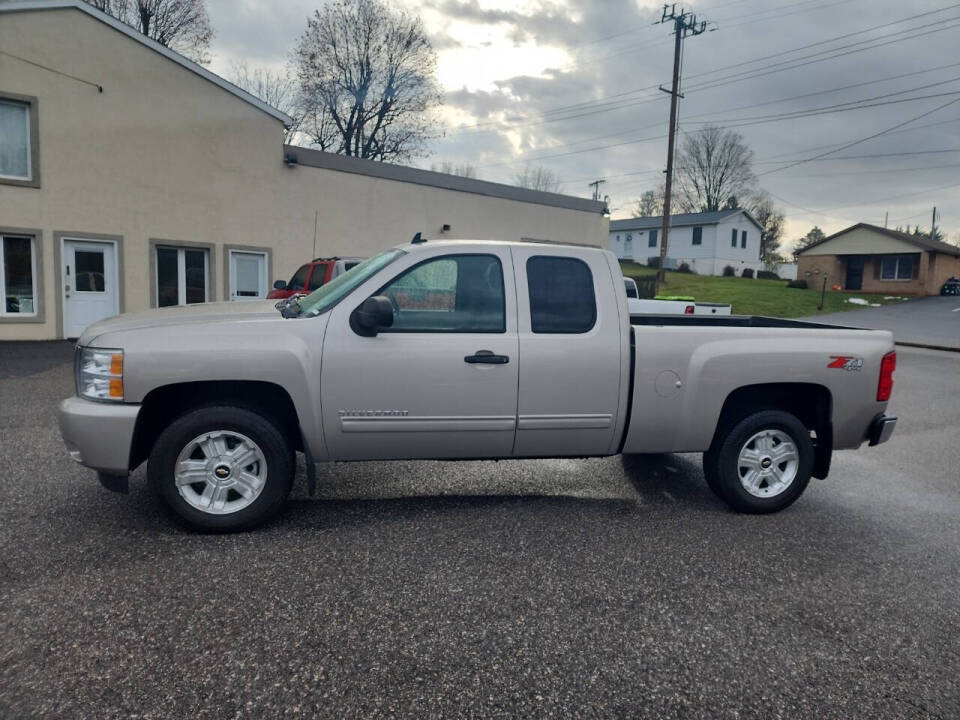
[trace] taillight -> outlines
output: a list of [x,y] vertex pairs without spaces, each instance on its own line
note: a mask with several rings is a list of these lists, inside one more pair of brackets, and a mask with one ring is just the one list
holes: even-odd
[[882,357],[877,393],[877,401],[888,401],[891,395],[894,383],[893,376],[896,366],[896,351],[891,351]]
[[693,305],[687,305],[684,310],[684,314],[694,314],[694,309],[695,309]]

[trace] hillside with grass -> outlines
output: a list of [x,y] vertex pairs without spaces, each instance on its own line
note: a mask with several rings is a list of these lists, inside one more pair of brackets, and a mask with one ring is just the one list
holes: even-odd
[[[692,296],[698,302],[730,303],[736,315],[763,315],[775,317],[800,317],[818,314],[818,305],[820,301],[820,288],[800,289],[787,287],[787,280],[764,280],[736,277],[717,277],[667,271],[664,288],[660,292],[666,295]],[[886,299],[881,295],[833,291],[827,288],[822,313],[828,313],[859,309],[863,309],[864,305],[847,302],[848,298],[862,298],[870,303],[891,304],[901,300]],[[639,278],[649,277],[655,274],[656,270],[634,263],[621,261],[622,273],[628,277]]]

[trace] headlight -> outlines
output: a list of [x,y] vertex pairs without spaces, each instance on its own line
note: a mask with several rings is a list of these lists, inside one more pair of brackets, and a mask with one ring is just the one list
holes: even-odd
[[123,373],[123,351],[119,349],[109,349],[84,347],[79,349],[77,372],[77,394],[88,399],[103,401],[124,401]]

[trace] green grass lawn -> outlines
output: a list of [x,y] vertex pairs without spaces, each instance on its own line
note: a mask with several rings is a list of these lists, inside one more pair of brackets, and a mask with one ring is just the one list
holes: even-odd
[[[666,271],[666,285],[661,289],[661,294],[691,296],[700,302],[730,303],[736,315],[761,315],[786,318],[816,315],[820,297],[820,288],[803,290],[787,288],[787,280],[763,280],[735,277],[716,277]],[[831,291],[828,286],[822,313],[828,313],[865,308],[865,306],[845,302],[847,298],[860,297],[871,303],[890,304],[898,300],[884,300],[882,295]],[[638,278],[654,275],[655,270],[635,263],[620,262],[624,276]]]

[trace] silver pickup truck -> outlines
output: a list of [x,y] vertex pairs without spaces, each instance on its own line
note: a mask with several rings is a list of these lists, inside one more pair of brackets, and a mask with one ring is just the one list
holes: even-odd
[[60,405],[60,428],[72,458],[97,471],[106,488],[126,492],[129,472],[148,460],[148,481],[177,517],[194,527],[225,530],[255,527],[281,508],[291,489],[298,451],[305,455],[309,490],[314,491],[316,463],[369,460],[593,457],[624,453],[702,452],[705,478],[716,494],[738,512],[775,512],[795,502],[812,477],[827,476],[832,450],[885,442],[896,422],[884,413],[892,389],[895,358],[892,334],[757,317],[629,315],[621,272],[614,254],[599,249],[541,244],[473,241],[422,242],[417,238],[363,262],[307,296],[277,303],[208,304],[123,315],[89,326],[76,348],[76,395]]

